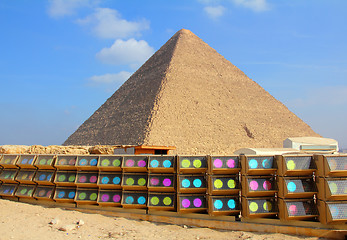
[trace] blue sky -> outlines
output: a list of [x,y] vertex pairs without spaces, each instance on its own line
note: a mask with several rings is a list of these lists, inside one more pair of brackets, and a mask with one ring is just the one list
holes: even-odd
[[7,144],[44,145],[61,144],[136,70],[177,31],[182,28],[189,29],[253,79],[307,123],[322,136],[337,139],[342,147],[347,148],[347,26],[347,1],[343,0],[192,0],[161,1],[157,0],[133,0],[129,1],[111,0],[54,0],[50,1],[14,0],[0,0],[0,81],[1,85],[0,102],[0,145]]

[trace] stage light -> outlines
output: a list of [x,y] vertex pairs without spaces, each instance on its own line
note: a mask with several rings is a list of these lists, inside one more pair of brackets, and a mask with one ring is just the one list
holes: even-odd
[[9,197],[13,196],[18,186],[18,184],[9,184],[3,183],[0,187],[0,196],[7,197],[7,196]]
[[176,183],[176,178],[174,174],[154,174],[150,173],[148,177],[149,177],[148,182],[148,191],[161,192],[174,192],[177,190],[175,189]]
[[148,171],[152,173],[174,173],[176,169],[176,158],[173,156],[150,156],[148,162]]
[[277,174],[280,176],[307,176],[312,175],[315,170],[316,170],[316,166],[313,160],[313,159],[312,155],[278,155],[280,156],[276,156],[278,168],[278,170]]
[[8,169],[13,168],[17,169],[16,163],[19,157],[18,155],[9,155],[5,154],[3,155],[2,156],[2,157],[0,161],[0,164],[3,168]]
[[177,157],[178,161],[178,172],[181,173],[205,173],[207,169],[207,160],[206,156],[179,156]]
[[312,198],[317,192],[317,188],[313,180],[313,176],[307,177],[283,177],[279,176],[278,178],[277,176],[278,184],[278,197],[283,198]]
[[101,171],[119,171],[123,170],[121,168],[123,160],[123,157],[119,156],[112,155],[108,155],[106,156],[100,156],[99,158],[98,165],[98,169]]
[[316,177],[316,182],[318,190],[318,199],[326,201],[337,200],[347,200],[347,178],[326,178]]
[[134,173],[123,173],[123,175],[121,185],[124,191],[125,190],[147,190],[147,174],[143,174],[139,173],[138,174]]
[[97,203],[101,206],[110,206],[108,207],[115,206],[121,206],[122,192],[121,190],[107,190],[99,189],[99,191]]
[[76,164],[77,156],[61,155],[59,156],[57,156],[56,163],[55,162],[55,167],[59,170],[75,170],[77,169],[75,165]]
[[33,181],[38,184],[43,185],[54,185],[53,181],[54,179],[55,174],[55,170],[38,170],[36,173],[36,174]]
[[32,198],[33,196],[33,192],[35,191],[36,187],[36,185],[29,185],[19,184],[19,185],[14,195],[17,197],[24,198]]
[[43,170],[45,169],[49,170],[51,169],[55,169],[54,165],[55,163],[56,157],[53,155],[38,155],[35,161],[34,162],[34,166],[38,168]]
[[274,197],[251,198],[244,197],[243,196],[241,200],[242,206],[242,216],[246,218],[257,218],[274,217],[277,215],[278,211],[277,204]]
[[239,215],[240,213],[240,201],[238,196],[208,196],[208,210],[209,214],[213,216],[224,215]]
[[17,159],[16,165],[21,168],[32,169],[36,169],[34,165],[34,161],[36,160],[36,156],[34,155],[20,155],[18,161]]
[[86,156],[78,156],[77,159],[76,168],[79,170],[98,170],[97,163],[98,165],[99,157],[97,156],[90,155]]
[[98,193],[98,189],[96,188],[79,188],[78,186],[74,200],[77,204],[95,204],[97,203]]
[[18,182],[22,184],[34,184],[34,177],[35,175],[37,170],[21,169],[20,169],[15,179]]
[[276,162],[274,161],[274,157],[272,156],[251,156],[241,155],[240,158],[242,167],[240,172],[244,175],[268,175],[275,174],[277,170]]
[[239,194],[240,188],[240,184],[238,175],[209,175],[208,178],[209,185],[208,190],[208,194],[213,195],[224,195],[235,194]]
[[123,160],[122,167],[123,171],[126,172],[147,172],[147,169],[148,157],[144,156],[125,156]]
[[279,207],[279,216],[281,220],[313,220],[318,217],[318,211],[315,203],[313,199],[280,199],[279,197],[278,201]]
[[99,188],[108,189],[121,189],[121,187],[122,173],[118,172],[99,172],[98,182],[97,184]]
[[274,177],[272,176],[264,176],[260,177],[256,176],[242,176],[242,196],[249,197],[270,196],[274,196],[277,191],[277,185]]
[[83,171],[79,171],[77,172],[77,176],[75,182],[75,183],[77,187],[97,187],[98,177],[98,172],[91,172]]
[[174,193],[157,193],[149,192],[148,195],[148,209],[161,210],[175,210],[176,200],[176,194]]
[[346,154],[344,155],[315,155],[314,158],[315,162],[317,166],[317,173],[316,171],[317,176],[322,177],[347,177],[347,156]]
[[54,183],[58,186],[76,186],[75,183],[77,172],[78,171],[60,171],[58,170],[54,179]]
[[147,192],[133,191],[123,191],[123,195],[121,203],[123,208],[147,208]]
[[55,186],[46,186],[38,185],[33,195],[33,197],[39,200],[53,200],[52,197],[53,199],[55,188]]
[[201,175],[178,175],[178,183],[177,192],[180,193],[206,193],[207,188],[207,184],[206,180],[205,175],[199,174]]
[[5,183],[18,183],[15,179],[19,171],[18,169],[4,169],[0,174],[0,180]]
[[347,223],[347,201],[337,201],[329,202],[318,200],[317,202],[319,213],[319,219],[322,224]]
[[178,198],[178,202],[177,206],[178,210],[176,210],[180,213],[199,212],[205,212],[207,209],[207,204],[206,195],[204,194],[179,194],[177,200]]
[[76,187],[56,187],[53,199],[58,202],[64,202],[68,203],[69,202],[73,204],[76,193]]
[[240,166],[240,161],[238,156],[210,156],[209,159],[208,170],[209,174],[213,175],[214,174],[231,174],[240,172],[241,167]]

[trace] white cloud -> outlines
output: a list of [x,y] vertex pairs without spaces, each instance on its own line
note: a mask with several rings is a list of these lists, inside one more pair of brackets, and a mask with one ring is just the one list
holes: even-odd
[[146,61],[154,52],[153,48],[149,46],[147,42],[143,40],[138,41],[134,39],[130,39],[126,41],[120,40],[122,39],[117,39],[114,43],[110,48],[104,48],[95,55],[101,62],[110,64],[119,65],[129,65],[133,68],[135,68]]
[[220,5],[218,6],[206,6],[204,9],[205,12],[210,18],[215,19],[216,19],[224,15],[226,8]]
[[265,11],[269,9],[269,6],[266,0],[232,0],[235,4],[248,8],[252,9],[254,11],[258,12]]
[[77,23],[84,25],[91,26],[93,31],[95,35],[101,38],[114,38],[112,39],[121,38],[125,38],[140,34],[140,32],[144,30],[149,29],[149,23],[147,20],[143,20],[135,22],[128,21],[124,19],[122,19],[120,13],[116,10],[108,8],[96,8],[94,13],[86,17],[87,18],[77,20]]
[[89,78],[89,82],[94,85],[107,84],[113,84],[122,83],[128,79],[132,74],[132,73],[125,71],[121,71],[121,72],[114,74],[95,75]]
[[48,14],[52,17],[63,17],[67,15],[72,15],[76,13],[76,12],[79,8],[88,7],[93,7],[97,5],[98,5],[99,0],[51,0],[49,5],[48,8]]

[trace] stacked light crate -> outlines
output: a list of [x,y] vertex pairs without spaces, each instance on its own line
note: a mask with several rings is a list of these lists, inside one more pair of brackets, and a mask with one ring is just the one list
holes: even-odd
[[208,167],[208,209],[209,215],[213,216],[224,215],[240,215],[240,191],[241,185],[239,179],[240,169],[240,165],[239,156],[209,156]]
[[28,199],[33,198],[34,193],[36,189],[36,183],[34,182],[34,178],[37,170],[35,166],[34,165],[34,161],[36,160],[36,156],[34,155],[20,155],[16,163],[17,167],[20,168],[16,177],[15,178],[16,181],[20,183],[15,193],[16,197]]
[[314,156],[317,167],[316,180],[318,191],[318,202],[317,202],[319,213],[319,219],[322,224],[347,223],[347,155],[316,155]]
[[147,203],[148,197],[147,186],[148,176],[147,172],[148,156],[137,155],[139,156],[124,156],[122,164],[122,168],[123,172],[121,185],[123,190],[122,195],[122,199],[121,204],[123,208],[140,208],[147,209]]
[[3,198],[12,199],[16,199],[15,194],[16,191],[18,187],[18,183],[15,179],[19,171],[19,167],[16,164],[17,161],[19,157],[18,155],[11,155],[5,154],[1,156],[0,160],[0,164],[2,168],[3,168],[1,173],[0,174],[0,180],[2,183],[0,190],[0,194]]
[[180,213],[205,212],[207,211],[207,200],[206,196],[207,186],[206,176],[207,168],[208,164],[206,156],[177,156],[177,173],[178,171],[177,180],[177,211]]
[[278,184],[279,190],[278,194],[279,208],[279,216],[282,221],[293,220],[315,220],[318,216],[318,212],[316,207],[315,198],[317,191],[314,181],[314,173],[316,170],[312,155],[282,155],[280,156],[276,156],[278,168]]
[[53,155],[38,155],[34,163],[34,166],[38,169],[36,173],[33,181],[37,184],[37,187],[35,192],[33,196],[34,196],[35,199],[40,200],[49,201],[53,201],[53,199],[55,188],[55,184],[53,183],[56,171],[55,166],[54,168],[55,160],[55,156]]
[[148,160],[148,181],[147,185],[148,191],[148,202],[147,206],[149,210],[163,210],[170,211],[175,210],[176,206],[176,156],[150,156]]
[[266,217],[275,218],[278,213],[276,194],[277,190],[275,175],[277,170],[276,163],[274,160],[274,156],[264,156],[240,155],[241,165],[241,179],[242,183],[241,192],[242,196],[241,200],[242,206],[242,217],[249,218],[264,218]]
[[101,206],[108,207],[116,207],[121,206],[122,192],[121,182],[122,180],[122,171],[121,166],[123,161],[123,157],[111,155],[101,156],[100,155],[98,163],[99,175],[97,186],[98,184],[99,191],[97,203]]

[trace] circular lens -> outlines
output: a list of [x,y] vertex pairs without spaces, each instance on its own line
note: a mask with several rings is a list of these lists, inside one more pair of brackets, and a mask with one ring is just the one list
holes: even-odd
[[125,164],[127,167],[133,167],[135,163],[134,160],[130,159],[128,159]]
[[38,193],[39,198],[40,197],[43,197],[45,195],[46,191],[44,190],[40,190]]
[[121,179],[119,178],[121,177],[114,177],[113,179],[113,183],[116,184],[120,184]]
[[231,179],[229,180],[228,180],[227,184],[229,188],[233,189],[236,188],[236,184],[235,180]]
[[256,212],[258,209],[258,204],[256,202],[252,202],[249,204],[249,208],[251,212]]
[[97,164],[97,159],[92,159],[90,162],[91,167],[92,166],[96,166]]
[[87,164],[87,160],[85,159],[81,159],[79,162],[80,167],[81,166],[85,166]]
[[171,166],[172,165],[170,160],[164,160],[163,162],[163,166],[166,168],[170,168]]
[[235,168],[236,166],[235,160],[234,159],[231,159],[227,160],[227,166],[230,168]]
[[110,180],[107,176],[103,177],[101,180],[102,184],[108,184]]
[[159,198],[157,197],[152,197],[151,200],[151,204],[154,205],[158,205],[159,203]]
[[220,179],[216,179],[214,182],[214,187],[218,189],[222,188],[223,187],[223,183]]
[[338,189],[338,187],[336,183],[332,182],[328,182],[329,187],[331,192],[332,195],[333,193],[333,195],[337,193]]
[[74,182],[76,178],[76,176],[75,175],[71,175],[70,177],[69,175],[69,182]]
[[214,167],[217,168],[221,168],[223,165],[223,163],[221,159],[215,159],[213,163]]
[[272,186],[271,182],[267,180],[265,180],[263,184],[263,188],[266,190],[270,190]]
[[46,179],[46,175],[45,174],[41,174],[39,177],[40,182],[41,181],[44,181]]
[[62,182],[65,181],[66,177],[65,175],[61,175],[58,177],[58,181]]
[[182,183],[182,187],[186,188],[190,187],[190,181],[188,179],[184,179],[183,181],[182,179],[181,185]]
[[151,160],[150,164],[152,168],[157,168],[159,165],[159,161],[157,160]]
[[263,168],[267,169],[271,168],[271,161],[267,159],[264,159],[262,162],[262,164]]
[[203,182],[199,179],[194,179],[193,181],[193,185],[197,188],[201,187],[202,183]]
[[79,180],[77,181],[81,183],[85,183],[87,180],[86,176],[80,176]]
[[95,201],[97,198],[97,193],[92,193],[91,195],[90,193],[89,199],[93,201]]
[[60,191],[62,192],[59,192],[57,196],[59,197],[57,198],[63,198],[65,196],[65,192],[64,191]]
[[45,165],[46,163],[46,159],[41,159],[39,162],[40,165]]
[[146,179],[145,178],[141,178],[139,179],[138,180],[138,185],[143,186],[146,184]]
[[69,161],[69,165],[72,165],[70,166],[75,165],[76,161],[76,159],[72,159]]
[[115,167],[119,167],[121,163],[122,162],[118,159],[117,159],[113,160],[112,166],[113,165]]
[[202,206],[202,202],[201,199],[197,198],[195,199],[194,199],[193,203],[195,207],[199,208],[200,207]]
[[110,164],[110,160],[108,159],[104,159],[101,161],[101,165],[105,167],[105,166],[109,166]]
[[86,197],[86,193],[82,192],[83,193],[80,193],[78,197],[80,200],[84,200]]
[[171,182],[172,183],[170,179],[168,178],[167,178],[163,180],[163,184],[166,188],[167,187],[171,186]]
[[263,206],[264,210],[270,212],[272,209],[272,203],[268,201],[264,202]]
[[187,208],[189,207],[191,203],[190,203],[189,199],[183,199],[182,202],[182,207]]
[[193,162],[194,167],[196,168],[200,168],[202,165],[202,163],[200,159],[195,159]]
[[126,185],[130,185],[129,186],[133,185],[135,181],[134,180],[133,178],[129,178],[127,179],[126,180]]
[[128,196],[125,201],[127,204],[132,204],[134,202],[134,198],[132,196]]
[[96,183],[97,181],[97,176],[91,176],[89,180],[91,184],[92,183]]
[[172,203],[172,199],[169,197],[165,197],[163,200],[164,205],[168,206]]
[[254,191],[258,189],[258,182],[254,180],[252,180],[249,185],[251,190]]
[[142,160],[138,161],[138,166],[141,167],[145,167],[146,166],[146,162],[147,161]]
[[120,195],[116,194],[118,195],[114,195],[113,198],[113,202],[118,203],[116,202],[120,202],[121,198]]
[[296,166],[295,162],[293,160],[289,160],[288,162],[287,160],[287,169],[290,170],[294,170]]
[[254,169],[256,169],[258,167],[258,163],[257,160],[253,159],[252,158],[249,162],[249,168]]
[[230,199],[228,202],[228,207],[231,209],[235,209],[236,207],[236,203],[234,199]]
[[220,209],[223,207],[223,202],[220,200],[215,200],[214,205],[215,208],[219,210]]
[[138,204],[141,204],[142,205],[146,203],[146,198],[142,196],[140,196],[137,200]]
[[25,195],[27,193],[27,189],[25,188],[23,189],[19,192],[23,195]]
[[151,185],[155,186],[159,184],[159,179],[155,177],[153,177],[152,179],[151,177],[150,183],[151,181]]
[[64,159],[61,159],[58,161],[59,165],[66,165],[67,164],[67,160],[63,158]]
[[181,163],[181,166],[184,168],[189,168],[191,163],[190,163],[189,159],[183,159]]
[[294,182],[290,182],[287,184],[287,188],[289,192],[294,192],[296,189],[296,184]]
[[289,215],[293,215],[292,216],[297,214],[297,210],[298,212],[297,207],[296,205],[290,205],[288,209],[289,213]]
[[73,199],[75,196],[75,192],[73,191],[68,194],[68,198]]
[[27,164],[28,162],[28,158],[27,160],[26,158],[22,160],[21,164]]
[[103,194],[101,197],[101,201],[104,202],[108,202],[110,198],[111,197],[107,194]]

